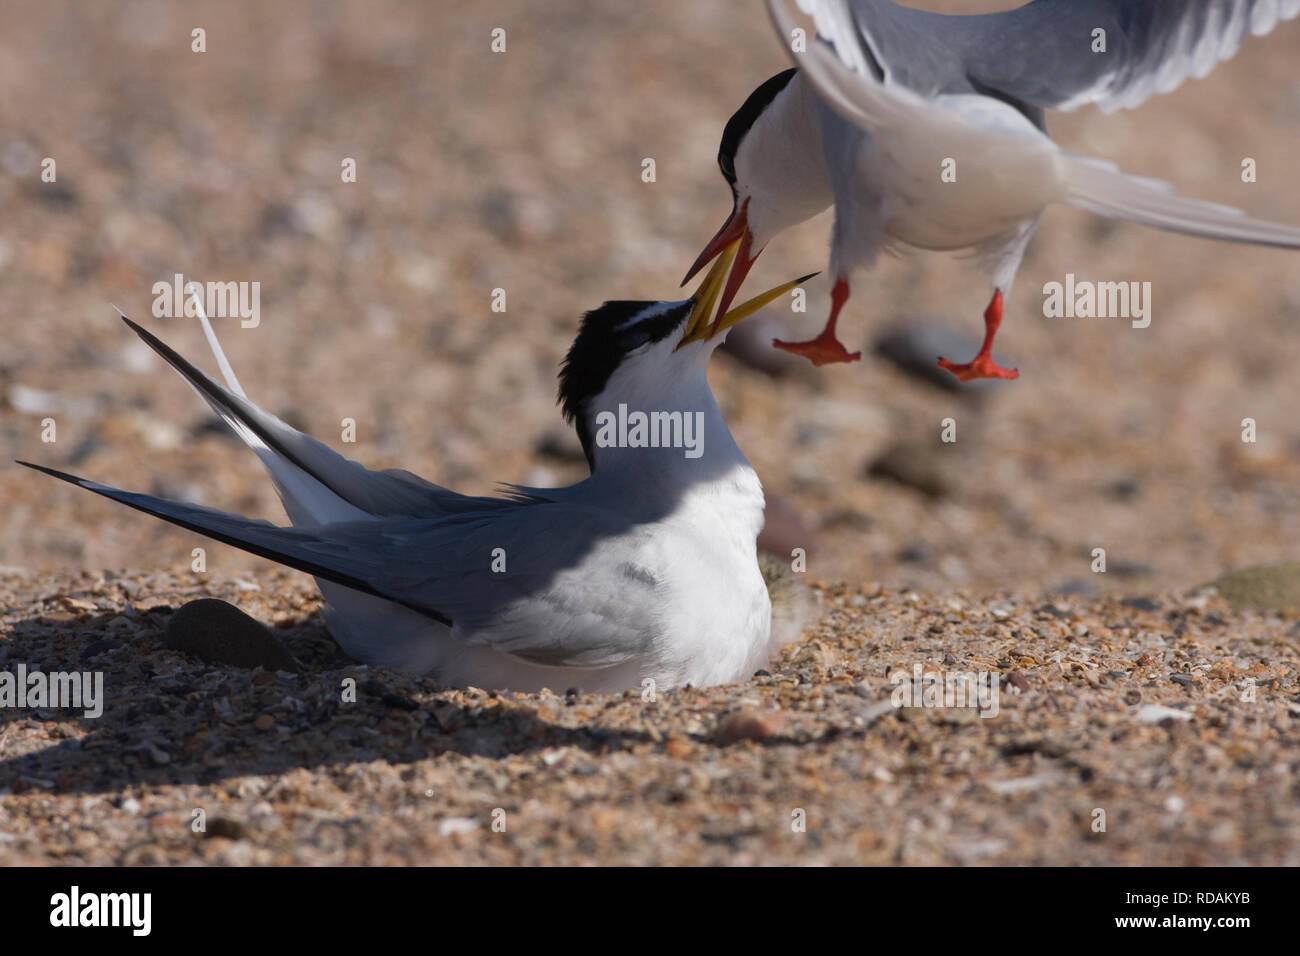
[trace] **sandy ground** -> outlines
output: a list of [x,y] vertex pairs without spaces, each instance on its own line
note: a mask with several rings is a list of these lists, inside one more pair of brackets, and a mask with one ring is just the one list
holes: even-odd
[[[737,686],[618,696],[435,689],[431,682],[344,662],[315,617],[316,595],[278,572],[251,582],[101,575],[3,580],[8,663],[39,657],[48,670],[104,670],[109,706],[99,720],[72,720],[64,713],[6,711],[0,734],[0,768],[14,793],[0,802],[0,861],[23,863],[433,863],[1300,864],[1294,624],[1272,615],[1230,614],[1220,598],[1198,595],[1149,601],[987,601],[835,586],[820,592],[826,617],[755,679]],[[297,673],[212,666],[158,645],[172,608],[201,594],[227,599],[269,622],[303,666]],[[924,697],[892,699],[918,666],[926,673],[996,673],[1001,692],[971,706],[931,708]],[[343,699],[348,678],[358,686],[355,702]]]
[[[766,314],[713,365],[714,392],[769,493],[770,548],[806,547],[828,614],[764,676],[740,687],[662,694],[659,701],[474,695],[339,661],[307,579],[7,464],[0,464],[3,660],[103,668],[117,704],[99,721],[7,711],[0,721],[0,861],[423,861],[1296,862],[1296,607],[1243,611],[1194,589],[1233,568],[1294,558],[1300,527],[1300,429],[1293,369],[1300,358],[1300,265],[1294,255],[1165,235],[1051,209],[1012,292],[997,355],[1023,377],[976,390],[947,391],[872,351],[877,338],[900,326],[910,360],[975,348],[987,284],[970,263],[932,254],[887,261],[857,282],[842,331],[864,362],[821,370],[768,364],[774,330],[813,331],[827,307],[825,279],[813,282],[808,315]],[[464,492],[489,493],[497,480],[563,484],[584,474],[553,403],[556,368],[583,311],[608,298],[667,298],[730,204],[713,159],[723,122],[755,84],[787,65],[758,6],[731,3],[551,4],[68,3],[11,4],[0,39],[0,461],[27,458],[114,484],[283,520],[262,469],[116,320],[113,303],[207,366],[202,336],[189,320],[150,317],[154,284],[174,276],[261,283],[260,325],[218,324],[232,362],[253,399],[368,466],[405,467]],[[1297,28],[1291,23],[1200,80],[1128,114],[1052,117],[1060,142],[1265,216],[1300,223]],[[307,668],[295,677],[209,664],[157,647],[168,607],[205,594],[230,600],[281,632]],[[1024,675],[996,719],[872,710],[891,691],[886,669],[920,665]],[[1151,282],[1153,321],[1042,318],[1042,285],[1066,277]],[[755,288],[825,265],[828,216],[775,240],[755,269]],[[758,740],[721,745],[716,734],[731,711],[779,707]],[[198,841],[187,822],[194,806],[230,824]],[[354,706],[337,702],[343,677],[375,682]],[[192,547],[208,548],[207,575],[189,574]],[[1149,703],[1192,715],[1144,723]],[[1258,183],[1241,182],[1242,157],[1257,161]],[[194,27],[207,30],[207,53],[189,51]],[[496,26],[507,29],[507,53],[488,48]],[[57,161],[57,183],[40,181],[43,158]],[[1242,419],[1255,419],[1259,441],[1241,442]],[[342,419],[356,420],[357,443],[341,442]],[[807,833],[790,832],[796,807],[807,810]],[[505,834],[490,831],[495,807],[510,818]],[[1107,810],[1108,831],[1092,832],[1093,809]],[[347,157],[357,160],[357,183],[339,179]],[[1107,550],[1107,573],[1090,570],[1097,547]],[[493,289],[506,290],[506,312],[491,311]],[[938,441],[949,416],[959,440]]]

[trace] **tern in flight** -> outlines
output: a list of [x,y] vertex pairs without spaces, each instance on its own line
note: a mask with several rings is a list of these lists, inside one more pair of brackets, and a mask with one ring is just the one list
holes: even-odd
[[1300,247],[1300,228],[1249,218],[1238,209],[1178,196],[1168,183],[1121,173],[1113,164],[1060,150],[1045,133],[1044,112],[1095,104],[1104,112],[1135,107],[1155,93],[1166,93],[1234,55],[1247,34],[1261,35],[1300,13],[1300,0],[1037,0],[1010,11],[981,15],[940,15],[902,7],[890,0],[797,0],[816,25],[817,38],[807,41],[780,0],[766,0],[775,26],[797,65],[762,83],[727,122],[717,159],[734,197],[732,213],[687,273],[686,281],[723,251],[737,252],[719,307],[725,311],[760,252],[775,235],[835,205],[830,257],[831,310],[823,331],[811,341],[773,343],[818,365],[858,360],[835,336],[853,272],[872,266],[880,252],[913,248],[973,253],[990,276],[993,294],[984,315],[986,337],[970,363],[938,362],[961,380],[1018,377],[992,360],[992,346],[1012,282],[1045,206],[1058,202],[1155,228],[1213,239],[1290,248]]

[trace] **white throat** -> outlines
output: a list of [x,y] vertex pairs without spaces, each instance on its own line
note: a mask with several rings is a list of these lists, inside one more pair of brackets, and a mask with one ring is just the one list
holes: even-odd
[[752,542],[762,527],[764,501],[760,481],[732,436],[707,382],[706,367],[716,342],[698,342],[672,354],[669,343],[657,344],[656,351],[619,369],[601,394],[589,402],[586,412],[595,463],[593,475],[578,487],[605,506],[658,519],[680,510],[701,507],[715,510],[730,532]]
[[755,248],[760,248],[775,235],[822,212],[833,203],[834,195],[825,163],[818,118],[822,109],[819,97],[797,72],[761,113],[741,141],[734,159],[737,193],[741,202],[749,196],[748,222],[755,239]]

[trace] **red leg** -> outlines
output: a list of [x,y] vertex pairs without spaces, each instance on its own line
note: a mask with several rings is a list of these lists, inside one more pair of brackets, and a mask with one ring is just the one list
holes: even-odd
[[986,328],[985,336],[980,350],[971,362],[959,365],[942,358],[938,362],[939,366],[951,372],[962,382],[984,378],[1017,379],[1019,374],[1017,369],[1008,370],[996,365],[991,356],[991,350],[994,338],[1002,321],[1003,307],[1003,298],[1001,290],[996,290],[984,316]]
[[777,348],[806,358],[816,366],[831,363],[845,363],[860,360],[861,351],[849,353],[836,337],[835,329],[841,309],[849,296],[849,283],[841,278],[836,281],[832,291],[832,307],[829,318],[822,332],[815,339],[794,343],[774,339],[773,345]]

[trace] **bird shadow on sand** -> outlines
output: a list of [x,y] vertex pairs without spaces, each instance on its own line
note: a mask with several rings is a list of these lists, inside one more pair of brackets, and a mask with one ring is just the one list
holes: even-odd
[[[574,747],[593,754],[624,750],[653,740],[649,731],[595,726],[568,729],[540,716],[537,697],[482,691],[451,693],[427,680],[384,668],[363,667],[347,658],[333,641],[318,613],[277,623],[276,634],[304,666],[295,674],[211,663],[163,647],[161,636],[171,608],[141,612],[134,632],[124,632],[116,612],[68,620],[39,615],[17,620],[0,635],[0,672],[16,673],[20,664],[47,672],[102,673],[102,716],[89,718],[78,708],[0,706],[0,792],[110,793],[137,786],[208,785],[247,775],[279,775],[298,769],[320,770],[379,760],[401,765],[445,753],[501,758],[546,748]],[[578,705],[584,699],[556,687],[558,707]],[[346,680],[355,681],[355,701],[343,700]]]

